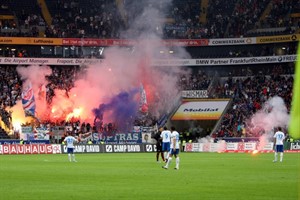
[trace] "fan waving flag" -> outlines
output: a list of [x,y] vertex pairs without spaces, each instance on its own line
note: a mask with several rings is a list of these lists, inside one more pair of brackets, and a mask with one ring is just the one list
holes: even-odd
[[140,90],[140,111],[144,113],[147,113],[148,111],[148,106],[147,101],[146,92],[142,84],[141,83]]
[[32,86],[30,82],[28,82],[27,85],[24,86],[22,93],[22,105],[25,112],[25,116],[35,116],[35,110],[36,106],[34,96],[33,90]]

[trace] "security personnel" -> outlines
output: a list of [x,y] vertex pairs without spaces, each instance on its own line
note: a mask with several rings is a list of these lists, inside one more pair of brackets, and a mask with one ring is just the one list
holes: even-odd
[[93,144],[93,143],[90,139],[88,142],[89,145]]
[[23,145],[24,144],[24,140],[22,139],[20,139],[20,145]]
[[182,143],[182,151],[184,152],[185,151],[186,141],[187,140],[183,140]]
[[179,140],[182,141],[183,139],[183,133],[181,131],[179,135]]
[[190,134],[188,130],[186,133],[186,139],[190,139]]

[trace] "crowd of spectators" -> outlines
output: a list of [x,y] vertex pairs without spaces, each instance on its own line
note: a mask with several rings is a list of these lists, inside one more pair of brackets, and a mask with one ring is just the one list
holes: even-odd
[[227,33],[229,37],[240,36],[244,36],[248,30],[249,30],[253,29],[255,25],[259,20],[259,19],[266,7],[269,2],[268,0],[239,0],[235,6],[235,8],[230,18],[228,26],[228,33]]
[[[0,95],[0,113],[1,119],[7,127],[11,128],[12,124],[11,113],[11,107],[15,106],[17,102],[21,100],[22,86],[22,82],[18,74],[15,66],[0,66],[0,86],[1,90]],[[48,83],[45,87],[46,97],[47,103],[50,105],[55,94],[55,90],[57,89],[65,92],[65,94],[67,97],[69,92],[74,86],[75,80],[77,80],[79,76],[82,76],[84,72],[84,68],[77,66],[51,66],[52,72],[50,75],[46,76],[46,79]],[[118,128],[114,122],[109,122],[101,123],[100,127],[96,119],[94,124],[92,124],[81,121],[77,118],[75,118],[68,121],[63,120],[59,121],[39,120],[42,126],[46,127],[51,126],[66,126],[76,135],[91,131],[99,131],[110,132],[112,133],[118,131]],[[140,115],[135,119],[133,120],[133,124],[139,126],[153,126],[156,122],[156,117],[150,114],[148,115]]]
[[[21,94],[22,82],[18,74],[15,66],[0,66],[0,89],[1,87],[0,94],[0,110],[1,118],[4,123],[6,127],[11,128],[12,124],[11,123],[11,113],[10,108],[16,105],[17,102],[21,100]],[[77,69],[75,65],[71,67],[63,67],[65,68],[57,67],[52,67],[53,72],[50,76],[46,77],[50,83],[46,87],[46,98],[49,104],[54,96],[54,89],[64,89],[67,93],[73,86],[76,75]]]
[[65,94],[68,95],[68,93],[74,86],[75,80],[77,79],[79,70],[79,66],[64,66],[63,68],[59,66],[52,66],[52,74],[46,77],[48,83],[46,86],[46,99],[49,104],[51,104],[52,100],[52,99],[55,95],[54,89],[55,90],[57,89],[65,91]]
[[193,73],[187,76],[188,75],[181,75],[181,77],[179,79],[179,85],[182,91],[183,90],[205,90],[209,87],[212,77],[209,77],[204,71],[200,70],[195,70],[197,71]]
[[[7,108],[11,108],[10,107],[15,105],[17,101],[21,100],[21,87],[22,83],[20,79],[17,75],[15,67],[5,66],[1,66],[0,69],[0,89],[1,87],[0,94],[0,113],[1,119],[4,124],[6,128],[10,129],[12,124],[10,123],[12,122],[11,113]],[[5,137],[5,133],[4,129],[1,128],[0,133],[1,137]]]
[[[239,0],[227,1],[215,0],[209,1],[208,7],[201,8],[201,0],[188,0],[184,2],[175,0],[169,10],[162,10],[168,19],[163,25],[161,32],[157,30],[164,38],[189,39],[235,37],[250,36],[249,30],[260,28],[295,27],[299,30],[299,18],[293,18],[289,15],[299,9],[299,2],[295,0]],[[121,13],[116,1],[106,0],[95,1],[91,0],[75,0],[53,1],[46,1],[52,17],[52,24],[48,26],[42,16],[39,5],[33,5],[35,12],[23,9],[16,15],[18,19],[0,19],[1,36],[25,36],[38,37],[41,30],[37,27],[45,27],[44,37],[107,38],[118,38],[123,37],[122,30],[129,29],[130,25],[143,11],[142,4],[124,4],[125,13]],[[233,98],[233,107],[225,115],[219,129],[214,134],[219,137],[230,136],[258,136],[253,133],[247,132],[245,121],[252,114],[259,109],[268,98],[275,95],[281,96],[285,101],[289,110],[292,85],[293,79],[291,75],[293,71],[291,67],[279,65],[274,67],[265,67],[260,71],[256,71],[249,67],[236,69],[225,76],[216,91],[215,95]],[[11,114],[5,109],[12,106],[21,99],[21,87],[22,83],[13,66],[0,66],[0,100],[2,121],[9,126]],[[79,69],[73,66],[69,68],[52,67],[53,73],[47,77],[49,83],[46,87],[47,101],[51,104],[55,89],[66,90],[66,95],[73,86]],[[201,58],[210,57],[244,57],[276,55],[277,49],[267,45],[259,50],[252,48],[246,50],[242,47],[224,47],[222,54],[213,50],[209,51],[205,49]],[[182,90],[204,90],[208,88],[213,78],[200,70],[191,75],[179,77],[179,84]],[[1,49],[6,57],[27,57],[29,53],[23,49],[7,50]],[[94,128],[93,125],[77,122],[70,125],[66,122],[61,122],[65,125],[76,127],[85,127],[79,129],[87,131]],[[8,4],[2,4],[0,10],[1,14],[13,14],[13,8]],[[284,54],[296,54],[296,46],[288,44]],[[140,119],[136,123],[152,124],[156,119],[151,115],[148,119]],[[115,130],[112,122],[103,126],[108,130]],[[200,23],[200,14],[206,14],[206,23]],[[267,16],[262,15],[271,2],[271,9]],[[295,33],[293,29],[284,29],[285,33]],[[165,6],[158,4],[157,9],[161,10]],[[136,12],[131,12],[133,8]]]
[[17,75],[16,71],[16,67],[12,66],[1,66],[0,69],[0,89],[1,87],[0,94],[0,104],[4,110],[6,107],[10,107],[16,104],[17,101],[20,100],[21,88],[22,83],[19,76]]
[[263,27],[267,28],[286,27],[292,27],[294,24],[295,26],[296,18],[291,17],[287,17],[287,14],[292,13],[293,9],[293,7],[299,6],[299,1],[295,0],[284,0],[286,1],[280,0],[273,0],[272,3],[271,11],[270,11],[269,15],[265,16],[265,20],[262,20],[260,26]]
[[[153,25],[152,29],[153,33],[159,34],[163,38],[170,39],[174,38],[179,39],[220,38],[227,37],[240,37],[245,36],[279,34],[285,33],[292,34],[299,29],[300,21],[298,17],[291,17],[292,14],[298,12],[299,2],[296,0],[237,0],[227,1],[213,0],[209,1],[207,7],[201,7],[201,1],[197,0],[186,0],[184,1],[174,0],[171,5],[166,6],[163,2],[156,3],[144,1],[124,1],[123,9],[118,5],[116,1],[106,0],[92,1],[94,0],[75,0],[53,1],[48,0],[46,3],[52,17],[52,22],[50,26],[46,24],[41,12],[40,5],[32,1],[34,9],[27,10],[18,8],[14,10],[15,4],[13,3],[3,5],[5,9],[0,9],[17,13],[18,20],[0,20],[0,27],[7,29],[12,29],[15,31],[1,31],[1,36],[29,36],[33,37],[40,36],[41,29],[45,37],[110,38],[120,38],[133,37],[139,34],[140,31],[149,31],[148,27],[143,27],[144,30],[137,30],[142,27],[132,26],[138,18],[143,17],[142,12],[154,8],[163,13],[165,18],[164,23],[159,22],[158,26]],[[277,31],[262,31],[250,32],[257,29],[264,29],[277,28],[279,27],[284,28]],[[269,9],[269,5],[271,5],[270,11],[263,17],[264,11]],[[206,16],[204,20],[200,20],[201,15]],[[158,23],[153,21],[150,23]],[[42,29],[37,27],[45,27]]]
[[235,5],[237,2],[236,0],[232,1],[231,1],[212,0],[209,4],[208,8],[207,9],[207,23],[206,27],[207,27],[206,35],[203,35],[204,38],[218,38],[227,37],[226,34],[226,29],[228,24]]
[[235,46],[214,46],[191,48],[186,48],[192,58],[227,58],[250,57],[268,56],[285,55],[296,55],[296,49],[297,45],[296,41],[295,43],[280,43],[276,44],[254,45],[247,45],[247,48],[243,45]]
[[29,57],[28,54],[27,50],[26,50],[22,48],[0,48],[0,57],[18,57],[20,58],[25,57]]
[[254,71],[249,68],[245,69],[241,72],[235,73],[236,72],[231,73],[224,79],[221,82],[217,89],[216,93],[222,97],[232,98],[232,105],[224,116],[218,129],[213,133],[214,137],[258,137],[264,132],[260,132],[251,128],[252,125],[248,122],[252,115],[263,108],[264,103],[270,98],[276,96],[283,98],[289,112],[290,111],[293,83],[293,67],[289,65],[283,65],[279,64],[272,67],[268,66],[261,67],[258,71]]
[[0,27],[1,31],[3,29],[15,29],[17,28],[17,24],[14,19],[0,19]]
[[68,1],[56,1],[54,5],[52,1],[47,1],[48,4],[53,17],[52,25],[46,29],[45,34],[46,37],[85,37],[108,38],[118,38],[119,30],[123,22],[121,18],[117,7],[115,1],[103,0],[98,1],[88,0],[83,1],[75,0]]
[[249,31],[244,35],[249,36],[255,36],[259,35],[264,36],[272,35],[287,34],[291,34],[295,33],[298,28],[299,30],[300,24],[300,20],[296,17],[292,17],[293,13],[299,13],[299,10],[297,10],[297,7],[300,7],[300,5],[299,1],[295,0],[289,0],[285,1],[279,0],[272,0],[270,4],[270,12],[266,14],[267,15],[261,17],[261,20],[257,21],[255,24],[253,31],[246,30]]
[[[246,130],[247,126],[246,121],[252,114],[261,109],[263,104],[271,97],[277,95],[283,98],[288,109],[290,110],[293,79],[292,75],[294,69],[292,64],[273,64],[262,67],[258,66],[232,67],[216,69],[202,68],[194,69],[192,75],[178,77],[179,85],[182,90],[206,90],[210,86],[212,79],[216,77],[213,71],[217,70],[220,84],[216,86],[209,96],[213,98],[232,98],[232,106],[224,116],[220,126],[214,133],[214,137],[240,137],[259,136],[249,130]],[[11,120],[11,113],[6,109],[15,105],[21,98],[21,89],[22,83],[16,71],[16,67],[12,66],[0,66],[1,106],[1,113],[2,121],[9,127]],[[70,89],[74,86],[74,82],[80,72],[80,68],[71,67],[52,67],[52,74],[46,77],[49,83],[46,87],[47,102],[51,104],[51,100],[55,94],[54,89],[66,90],[66,95]],[[71,126],[75,134],[83,133],[77,128],[83,126],[88,130],[99,131],[117,131],[117,127],[115,127],[113,122],[105,124],[101,124],[101,130],[97,129],[97,124],[86,124],[77,120],[70,122],[63,121],[61,122],[44,122],[45,124]],[[152,126],[159,120],[155,117],[150,115],[145,118],[140,118],[135,120],[135,125]]]
[[169,17],[174,20],[172,23],[168,23],[164,24],[163,31],[163,37],[166,38],[170,39],[187,38],[189,39],[194,38],[201,38],[202,35],[205,34],[206,28],[200,22],[201,6],[201,2],[197,0],[182,1],[178,1],[178,0],[173,2],[173,6],[171,6],[169,13]]
[[[284,1],[280,0],[265,0],[261,1],[257,0],[241,0],[227,1],[213,0],[209,2],[207,9],[206,7],[200,8],[200,1],[192,1],[180,12],[176,12],[178,9],[174,3],[173,13],[177,16],[173,15],[174,23],[165,24],[164,33],[165,38],[189,38],[189,39],[234,37],[275,35],[284,34],[293,34],[300,26],[300,22],[299,18],[291,17],[291,13],[298,13],[295,8],[299,7],[299,2],[295,0]],[[276,28],[277,27],[285,27],[282,29],[273,31],[269,30],[250,32],[259,28],[264,29]],[[200,13],[206,15],[206,23],[201,23],[199,19]],[[272,5],[270,13],[266,16],[262,16],[270,3]],[[191,13],[188,18],[185,17],[187,13]],[[194,8],[198,8],[197,12],[193,12]]]
[[0,31],[0,35],[9,37],[11,36],[34,37],[38,37],[40,32],[39,27],[44,27],[46,26],[44,18],[42,16],[41,10],[39,6],[35,0],[29,0],[20,2],[14,1],[0,1],[1,5],[0,14],[3,16],[3,20],[0,21],[1,28]]
[[[163,51],[163,54],[159,49],[155,48],[153,50],[153,59],[171,59],[175,58],[182,59],[195,59],[202,58],[200,59],[217,58],[240,58],[249,57],[272,56],[296,55],[297,46],[297,42],[290,42],[286,43],[282,43],[254,45],[247,45],[247,47],[243,45],[229,46],[216,46],[194,47],[186,47],[185,49],[188,54],[182,54],[182,51],[175,49],[171,46],[169,51]],[[32,57],[55,58],[92,58],[105,59],[107,50],[109,48],[103,47],[96,48],[94,47],[75,47],[78,49],[73,48],[63,47],[48,47],[28,46],[24,46],[20,47],[16,45],[17,46],[9,47],[10,46],[0,48],[0,57]],[[132,51],[131,49],[127,48],[122,48],[126,51]],[[172,49],[173,53],[169,53]]]

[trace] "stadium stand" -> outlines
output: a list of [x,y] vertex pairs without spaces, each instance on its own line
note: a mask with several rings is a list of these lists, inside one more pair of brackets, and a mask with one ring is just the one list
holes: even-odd
[[245,35],[245,31],[251,30],[255,25],[259,19],[265,8],[268,3],[268,1],[264,1],[254,0],[255,1],[249,0],[245,0],[241,1],[238,1],[232,14],[230,18],[230,21],[228,25],[228,36],[241,36]]
[[[153,26],[158,29],[157,33],[168,39],[175,38],[179,39],[220,38],[240,37],[245,36],[274,35],[295,33],[299,28],[299,2],[296,0],[283,1],[277,0],[266,0],[262,1],[254,0],[236,0],[228,2],[216,0],[207,1],[193,0],[180,1],[174,0],[172,6],[166,11],[163,4],[156,8],[163,10],[166,14],[162,27]],[[1,17],[1,36],[62,37],[114,38],[134,37],[137,33],[121,34],[124,30],[128,30],[135,17],[142,11],[145,6],[153,6],[150,1],[141,3],[141,1],[128,2],[103,0],[99,1],[72,0],[62,1],[45,1],[45,8],[34,0],[18,2],[2,0],[0,14],[6,17]],[[48,13],[42,10],[48,10],[49,16],[44,13]],[[133,8],[136,12],[130,12]]]
[[42,16],[41,10],[39,6],[35,0],[31,0],[27,1],[23,1],[19,2],[13,1],[3,1],[2,5],[6,8],[7,12],[1,14],[3,19],[9,18],[6,21],[8,25],[4,26],[1,30],[1,36],[14,36],[37,37],[42,35],[38,34],[43,30],[45,26],[45,22]]
[[218,90],[220,96],[233,98],[233,104],[231,109],[226,113],[218,130],[214,134],[218,137],[259,137],[258,132],[252,132],[248,129],[243,132],[242,129],[247,127],[251,127],[246,120],[250,118],[254,113],[261,109],[263,105],[270,97],[279,96],[283,98],[288,109],[290,111],[294,70],[292,65],[288,64],[286,65],[270,65],[250,67],[242,69],[240,72],[233,72],[229,74],[230,76],[223,77],[220,83]]
[[270,35],[291,34],[296,33],[299,28],[299,18],[298,14],[297,7],[299,7],[299,2],[294,0],[284,1],[276,0],[272,0],[274,1],[270,1],[264,12],[261,16],[259,20],[255,23],[255,27],[251,30],[251,29],[246,30],[248,31],[243,35],[248,36],[255,36],[259,35],[264,36]]
[[50,12],[53,18],[51,26],[46,29],[45,36],[48,37],[86,37],[109,38],[118,38],[119,31],[122,21],[118,10],[114,1],[107,1],[109,0],[101,1],[83,0],[75,1],[46,1]]
[[204,38],[213,38],[228,37],[228,35],[225,35],[227,26],[232,13],[234,8],[237,1],[230,1],[229,3],[224,1],[215,0],[210,2],[207,11],[207,26],[206,24],[207,31],[207,35],[204,35]]
[[15,69],[15,67],[7,66],[1,66],[0,71],[0,78],[1,90],[0,95],[1,93],[1,97],[0,101],[3,108],[10,107],[16,104],[16,101],[20,100],[21,88],[22,83]]
[[[229,1],[212,0],[208,1],[202,0],[174,0],[171,8],[164,10],[166,14],[163,25],[156,33],[166,39],[236,38],[251,37],[268,35],[293,34],[299,32],[300,23],[299,18],[300,8],[299,1],[295,0],[284,1],[280,0],[237,0]],[[1,36],[60,38],[94,38],[107,39],[129,37],[121,33],[130,28],[131,24],[142,10],[145,4],[140,4],[138,0],[132,2],[104,0],[99,1],[85,0],[45,1],[46,8],[49,12],[51,20],[48,25],[49,18],[43,11],[43,7],[36,0],[20,1],[8,1],[0,0],[1,7],[0,12],[0,20]],[[246,124],[244,120],[261,107],[267,98],[276,94],[283,97],[289,110],[292,82],[293,66],[289,64],[271,65],[260,66],[238,66],[234,67],[222,66],[213,68],[207,67],[200,68],[191,67],[193,73],[189,76],[178,77],[179,86],[184,90],[207,90],[215,80],[215,75],[214,71],[218,71],[218,84],[211,98],[232,98],[233,106],[224,116],[220,125],[212,135],[219,137],[245,137],[258,135],[244,135],[242,131]],[[261,56],[292,55],[296,54],[296,46],[294,42],[268,44],[242,45],[195,47],[186,47],[185,50],[194,58],[228,58]],[[10,121],[10,114],[7,110],[21,98],[21,90],[22,82],[16,72],[16,66],[0,65],[0,91],[1,114],[2,120],[7,127],[11,126]],[[50,83],[46,86],[48,103],[51,103],[56,87],[67,92],[72,88],[77,74],[80,69],[75,66],[61,68],[52,66],[53,73],[47,78]],[[44,46],[5,46],[0,47],[0,57],[83,57],[80,53],[76,55],[65,55],[43,54],[42,48],[49,48]],[[72,123],[60,122],[74,127],[76,134],[90,130],[92,125],[77,121]],[[148,119],[136,120],[136,124],[141,124],[153,125],[158,119],[150,115]],[[103,129],[113,129],[113,123],[103,125]],[[4,130],[0,130],[0,137],[8,137]],[[129,34],[133,37],[140,34],[136,32]],[[86,57],[95,57],[92,53],[83,56]],[[156,9],[163,9],[165,5],[160,5]],[[138,12],[129,12],[133,7]],[[149,0],[145,5],[153,6]],[[76,127],[81,127],[79,132]]]

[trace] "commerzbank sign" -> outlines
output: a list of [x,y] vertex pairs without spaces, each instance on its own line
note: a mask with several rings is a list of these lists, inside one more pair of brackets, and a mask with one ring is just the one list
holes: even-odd
[[230,45],[240,45],[251,44],[255,44],[256,42],[256,38],[254,37],[249,37],[247,38],[232,38],[216,39],[210,39],[208,45],[211,46]]

